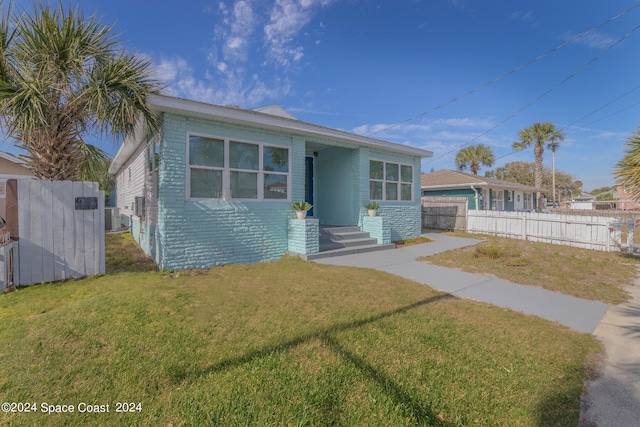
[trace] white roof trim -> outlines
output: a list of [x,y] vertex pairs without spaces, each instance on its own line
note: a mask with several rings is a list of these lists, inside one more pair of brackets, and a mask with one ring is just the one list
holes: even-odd
[[27,165],[27,161],[15,155],[6,152],[0,151],[0,157],[17,164],[26,166]]

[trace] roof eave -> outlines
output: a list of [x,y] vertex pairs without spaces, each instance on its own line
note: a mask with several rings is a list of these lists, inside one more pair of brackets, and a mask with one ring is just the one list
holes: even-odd
[[215,105],[179,98],[157,95],[150,95],[147,99],[152,109],[158,112],[171,112],[179,114],[188,114],[194,116],[211,119],[216,119],[243,125],[258,126],[262,128],[290,132],[307,136],[312,136],[336,140],[342,142],[353,143],[371,148],[377,148],[423,158],[433,156],[433,152],[422,149],[389,142],[334,129],[328,128],[310,123],[243,109]]

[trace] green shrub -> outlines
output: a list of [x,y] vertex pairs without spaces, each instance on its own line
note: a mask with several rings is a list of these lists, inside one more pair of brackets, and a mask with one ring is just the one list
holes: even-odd
[[495,259],[510,257],[519,257],[520,253],[517,251],[508,251],[506,248],[494,245],[480,245],[475,247],[474,257],[485,257]]

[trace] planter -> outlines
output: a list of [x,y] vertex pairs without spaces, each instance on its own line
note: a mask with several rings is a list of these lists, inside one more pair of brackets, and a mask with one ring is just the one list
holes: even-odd
[[307,214],[307,211],[296,211],[296,215],[298,219],[305,219]]
[[369,209],[368,212],[368,216],[373,217],[375,217],[377,212],[377,210],[373,209]]

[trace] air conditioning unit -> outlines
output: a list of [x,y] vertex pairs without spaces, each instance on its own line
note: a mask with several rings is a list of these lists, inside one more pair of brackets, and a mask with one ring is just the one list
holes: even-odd
[[121,221],[119,212],[119,208],[113,207],[106,207],[105,210],[105,231],[116,231],[120,230],[121,225]]
[[136,196],[134,200],[134,215],[140,217],[144,217],[145,215],[145,201],[144,197],[140,196]]

